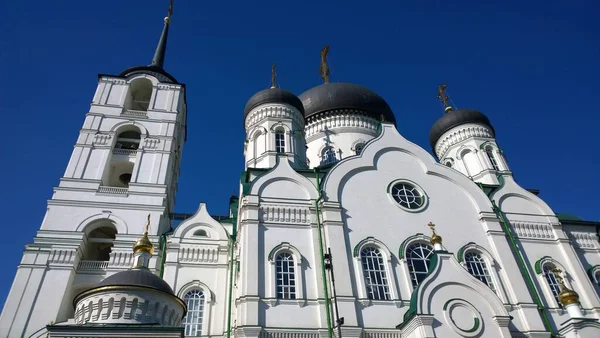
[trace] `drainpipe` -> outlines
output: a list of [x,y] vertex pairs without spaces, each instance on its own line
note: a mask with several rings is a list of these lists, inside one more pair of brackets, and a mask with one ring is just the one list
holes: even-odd
[[233,276],[233,264],[234,260],[233,255],[235,239],[234,235],[229,237],[229,244],[230,248],[229,252],[230,256],[229,269],[229,286],[228,297],[229,307],[227,317],[227,338],[230,338],[231,334],[231,326],[232,308],[233,304],[232,303],[232,298]]
[[166,235],[164,234],[160,236],[159,244],[161,252],[162,257],[161,258],[160,267],[160,271],[159,275],[162,280],[164,273],[164,267],[166,259]]
[[324,295],[326,304],[326,313],[328,333],[328,338],[333,338],[333,330],[331,320],[330,306],[330,301],[328,292],[325,262],[323,243],[322,226],[320,216],[320,211],[319,204],[323,197],[322,192],[320,188],[320,183],[319,172],[317,168],[314,168],[314,172],[316,177],[316,182],[319,196],[315,203],[317,222],[319,239],[320,259],[322,275]]
[[538,311],[543,321],[546,330],[550,332],[552,337],[557,337],[552,327],[547,313],[539,295],[533,283],[533,281],[521,252],[518,247],[515,237],[509,226],[508,222],[500,209],[496,204],[494,200],[491,200],[494,211],[499,219],[503,229],[509,239],[509,243],[516,259],[522,275],[525,277],[526,284],[537,306]]

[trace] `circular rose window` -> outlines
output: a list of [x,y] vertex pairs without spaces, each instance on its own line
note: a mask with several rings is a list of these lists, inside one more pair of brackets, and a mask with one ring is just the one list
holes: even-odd
[[391,188],[390,193],[395,201],[402,207],[411,211],[416,211],[420,210],[425,206],[426,198],[424,194],[421,189],[410,183],[406,182],[398,182],[393,184]]

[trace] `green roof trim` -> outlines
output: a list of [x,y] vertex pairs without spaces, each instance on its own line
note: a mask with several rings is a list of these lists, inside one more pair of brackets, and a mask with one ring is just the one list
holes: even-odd
[[[411,295],[409,306],[409,310],[404,314],[403,318],[403,322],[395,327],[398,329],[402,329],[406,325],[407,325],[410,320],[417,315],[417,295],[422,283],[419,283],[413,291]],[[439,262],[438,253],[446,254],[450,253],[446,251],[434,251],[429,263],[429,267],[428,273],[425,279],[430,275],[437,266]],[[412,236],[410,237],[414,237],[417,235]]]
[[418,233],[416,234],[411,236],[407,238],[401,243],[398,254],[398,258],[400,259],[404,259],[405,254],[407,245],[411,242],[415,240],[420,237],[424,237],[426,239],[430,240],[430,237],[427,236],[422,233]]
[[534,265],[534,269],[537,274],[541,274],[543,271],[543,264],[547,261],[551,261],[553,260],[552,257],[548,256],[543,256],[543,257],[536,261]]
[[464,258],[464,253],[465,255],[466,250],[472,247],[477,247],[478,245],[474,242],[469,242],[460,248],[457,252],[457,260],[460,262],[462,262]]
[[572,214],[564,213],[559,213],[555,215],[559,218],[560,221],[585,221],[579,217]]

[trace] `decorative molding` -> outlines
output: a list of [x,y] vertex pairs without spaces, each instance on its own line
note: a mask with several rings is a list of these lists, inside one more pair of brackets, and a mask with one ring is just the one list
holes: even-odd
[[555,239],[556,236],[551,225],[544,223],[520,222],[511,222],[512,227],[519,238],[544,239]]
[[178,254],[179,262],[184,263],[207,263],[214,264],[218,263],[219,259],[219,253],[218,246],[197,246],[185,245],[180,248]]
[[315,135],[318,135],[327,129],[331,130],[346,127],[361,129],[366,129],[370,131],[375,135],[378,134],[377,129],[378,131],[379,122],[375,119],[357,110],[342,109],[340,110],[335,110],[311,119],[307,123],[305,129],[306,138],[308,143],[312,141]]
[[372,330],[367,331],[365,330],[361,333],[360,338],[401,338],[402,336],[402,332],[398,331],[399,330],[389,331],[370,331]]
[[259,222],[276,223],[303,224],[311,224],[311,214],[309,206],[301,205],[270,204],[265,203],[261,203],[259,210]]
[[259,335],[259,338],[320,338],[319,332],[310,330],[312,331],[299,332],[296,328],[292,331],[284,331],[262,330]]
[[49,254],[48,263],[50,265],[72,265],[77,257],[77,249],[67,249],[61,248],[59,249],[52,249]]
[[435,147],[436,154],[440,159],[445,153],[449,147],[457,143],[472,137],[476,137],[493,138],[494,136],[493,132],[488,128],[482,125],[467,125],[460,128],[454,128],[443,136],[438,141]]
[[597,237],[596,233],[590,232],[569,232],[569,236],[573,242],[578,248],[585,249],[596,249]]
[[145,138],[144,141],[144,149],[157,149],[159,145],[161,142],[161,140],[156,138]]
[[245,122],[245,126],[246,130],[251,129],[255,125],[267,118],[285,118],[290,119],[294,122],[298,124],[301,128],[305,125],[304,118],[299,111],[286,105],[280,104],[265,104],[256,109],[252,110],[246,117]]
[[107,145],[111,142],[112,136],[111,134],[97,134],[94,136],[93,145]]

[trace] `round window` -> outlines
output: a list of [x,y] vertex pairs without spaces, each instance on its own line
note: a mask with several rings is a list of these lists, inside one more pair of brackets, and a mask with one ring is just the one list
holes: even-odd
[[402,207],[408,209],[412,211],[416,211],[421,209],[425,206],[426,198],[423,192],[419,188],[412,184],[407,182],[396,182],[391,188],[390,192],[394,200]]

